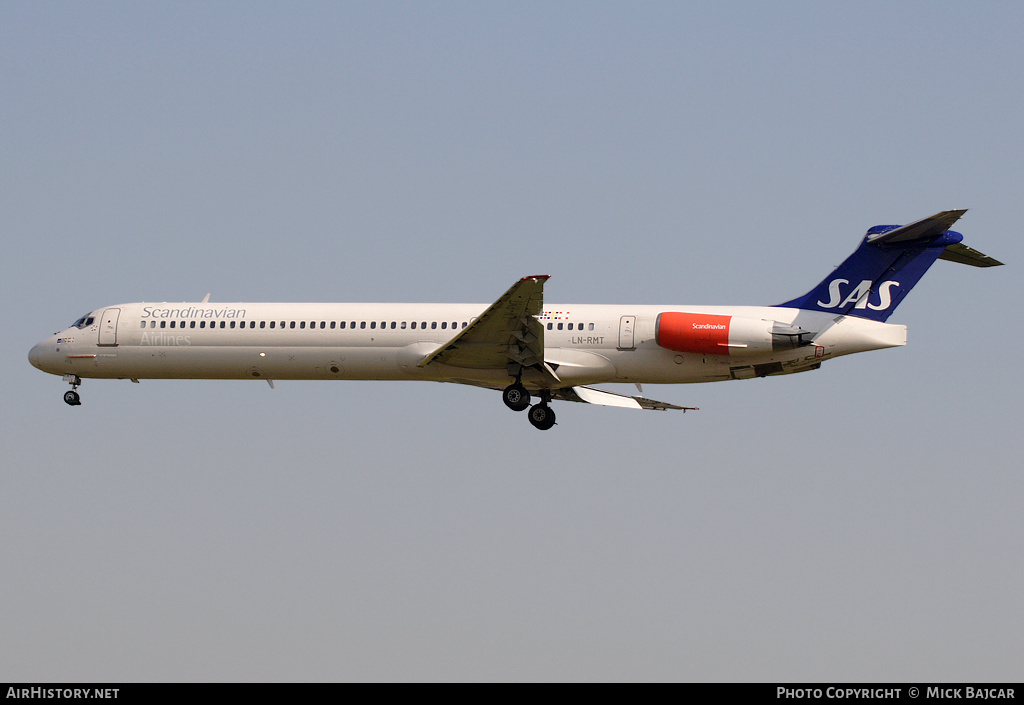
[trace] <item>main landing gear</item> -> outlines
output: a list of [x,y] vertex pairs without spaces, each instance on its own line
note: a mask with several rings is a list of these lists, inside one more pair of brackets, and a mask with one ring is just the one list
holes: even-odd
[[547,430],[555,425],[555,412],[549,407],[550,393],[547,389],[541,392],[541,403],[531,406],[531,398],[527,389],[518,380],[504,389],[502,393],[502,398],[507,407],[515,411],[522,411],[529,408],[528,419],[533,426],[540,430]]
[[64,376],[64,380],[68,382],[72,385],[72,389],[64,394],[64,400],[68,405],[75,406],[81,405],[80,394],[76,391],[77,387],[81,385],[82,381],[78,375],[68,374]]
[[531,424],[536,428],[540,430],[547,430],[555,425],[555,413],[546,402],[531,407],[528,413],[528,417]]
[[522,411],[530,406],[530,395],[526,388],[518,381],[503,389],[502,398],[506,406],[514,411]]

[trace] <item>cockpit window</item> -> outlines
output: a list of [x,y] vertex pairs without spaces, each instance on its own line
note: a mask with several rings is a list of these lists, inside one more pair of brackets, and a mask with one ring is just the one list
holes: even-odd
[[72,327],[83,329],[93,324],[95,320],[94,316],[87,315],[80,318],[72,324]]

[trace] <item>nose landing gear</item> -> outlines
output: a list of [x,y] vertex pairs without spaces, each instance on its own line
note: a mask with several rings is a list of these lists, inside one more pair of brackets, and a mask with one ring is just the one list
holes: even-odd
[[76,391],[77,387],[81,385],[82,381],[79,376],[71,374],[64,375],[64,380],[72,385],[72,389],[64,394],[64,400],[68,405],[75,406],[81,405],[80,394]]

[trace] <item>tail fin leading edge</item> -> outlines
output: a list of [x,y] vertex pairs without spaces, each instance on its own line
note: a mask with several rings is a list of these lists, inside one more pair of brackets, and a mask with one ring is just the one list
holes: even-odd
[[904,226],[884,225],[870,228],[858,249],[812,290],[803,296],[785,303],[780,306],[855,316],[884,322],[934,262],[940,258],[974,266],[996,266],[1002,263],[961,244],[963,236],[949,229],[967,210],[945,211]]

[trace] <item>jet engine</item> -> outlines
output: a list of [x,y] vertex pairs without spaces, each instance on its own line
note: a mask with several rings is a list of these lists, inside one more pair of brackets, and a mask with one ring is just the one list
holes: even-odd
[[774,353],[799,347],[809,344],[813,333],[796,326],[771,320],[734,316],[677,312],[664,312],[658,315],[656,322],[656,341],[659,346],[673,351],[711,355],[743,356]]

